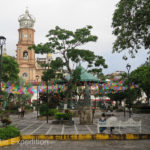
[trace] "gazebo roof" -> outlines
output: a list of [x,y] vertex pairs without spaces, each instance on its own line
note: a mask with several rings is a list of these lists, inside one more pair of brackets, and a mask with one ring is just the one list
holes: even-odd
[[[80,65],[76,67],[81,69],[81,73],[80,80],[82,82],[99,82],[99,79],[90,73],[89,73]],[[68,81],[70,79],[70,75],[69,74],[65,77]]]

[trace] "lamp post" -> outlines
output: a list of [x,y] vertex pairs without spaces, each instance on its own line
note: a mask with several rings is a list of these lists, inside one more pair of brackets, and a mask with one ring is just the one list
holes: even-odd
[[131,67],[131,65],[129,64],[126,65],[128,76],[128,96],[129,110],[129,119],[131,116],[131,103],[129,91],[130,89],[129,84],[130,86],[129,81],[129,75]]
[[36,75],[37,83],[37,119],[38,117],[38,102],[39,104],[38,95],[38,83],[39,75]]
[[147,56],[147,62],[146,60],[147,67],[150,63],[150,55],[148,58]]
[[[49,79],[47,79],[47,124],[48,122],[48,116],[49,104],[49,95],[48,91]],[[48,71],[49,69],[50,59],[48,59]]]
[[3,46],[5,45],[6,39],[4,36],[0,36],[0,96],[2,96],[1,84],[2,80],[2,58]]

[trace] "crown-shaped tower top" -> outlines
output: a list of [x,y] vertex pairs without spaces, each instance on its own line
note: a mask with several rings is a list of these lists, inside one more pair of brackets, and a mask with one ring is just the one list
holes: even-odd
[[20,16],[19,16],[18,20],[20,24],[20,28],[33,28],[34,26],[35,21],[35,17],[34,17],[30,14],[29,13],[28,9],[26,9],[25,14],[24,14]]

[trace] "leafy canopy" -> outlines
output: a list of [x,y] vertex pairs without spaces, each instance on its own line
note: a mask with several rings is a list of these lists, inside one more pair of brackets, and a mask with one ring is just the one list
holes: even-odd
[[19,67],[17,61],[13,58],[9,56],[3,56],[2,59],[2,81],[6,82],[10,81],[11,82],[16,82],[14,81],[18,80],[19,76],[18,75],[19,71]]
[[137,53],[139,49],[143,47],[150,50],[150,0],[120,0],[120,1],[117,5],[117,7],[113,15],[112,24],[113,30],[113,34],[117,37],[114,43],[113,48],[113,52],[121,52],[124,50],[128,51],[132,58],[133,56],[134,58],[135,53]]
[[[92,42],[96,42],[97,38],[97,36],[91,34],[91,32],[92,26],[87,26],[80,29],[76,29],[74,32],[69,30],[63,29],[57,26],[56,25],[55,29],[50,30],[47,35],[46,37],[48,38],[48,42],[44,44],[33,45],[32,47],[29,47],[29,49],[34,49],[36,54],[45,54],[50,53],[57,54],[56,60],[52,60],[50,66],[52,75],[54,72],[55,74],[55,75],[59,73],[59,77],[63,77],[63,73],[65,69],[66,72],[70,74],[70,81],[68,82],[72,82],[73,68],[74,63],[76,65],[80,62],[86,62],[89,68],[98,67],[97,72],[102,72],[102,68],[107,68],[107,66],[105,63],[105,59],[101,56],[95,55],[92,51],[84,49],[80,49],[80,46],[84,45],[87,43]],[[48,77],[44,72],[45,76],[46,77],[43,78]],[[49,75],[49,80],[51,78]],[[61,71],[62,74],[60,74]]]
[[150,97],[150,65],[143,65],[137,68],[137,69],[132,72],[131,71],[130,79],[131,81],[139,85],[139,87],[143,89],[143,90],[146,94],[149,99]]

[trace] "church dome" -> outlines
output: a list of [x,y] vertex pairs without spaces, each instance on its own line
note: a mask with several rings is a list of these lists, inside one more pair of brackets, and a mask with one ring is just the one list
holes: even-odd
[[34,27],[35,19],[31,14],[30,15],[28,9],[26,9],[25,14],[24,14],[20,16],[19,16],[18,20],[20,25],[20,28],[33,28]]

